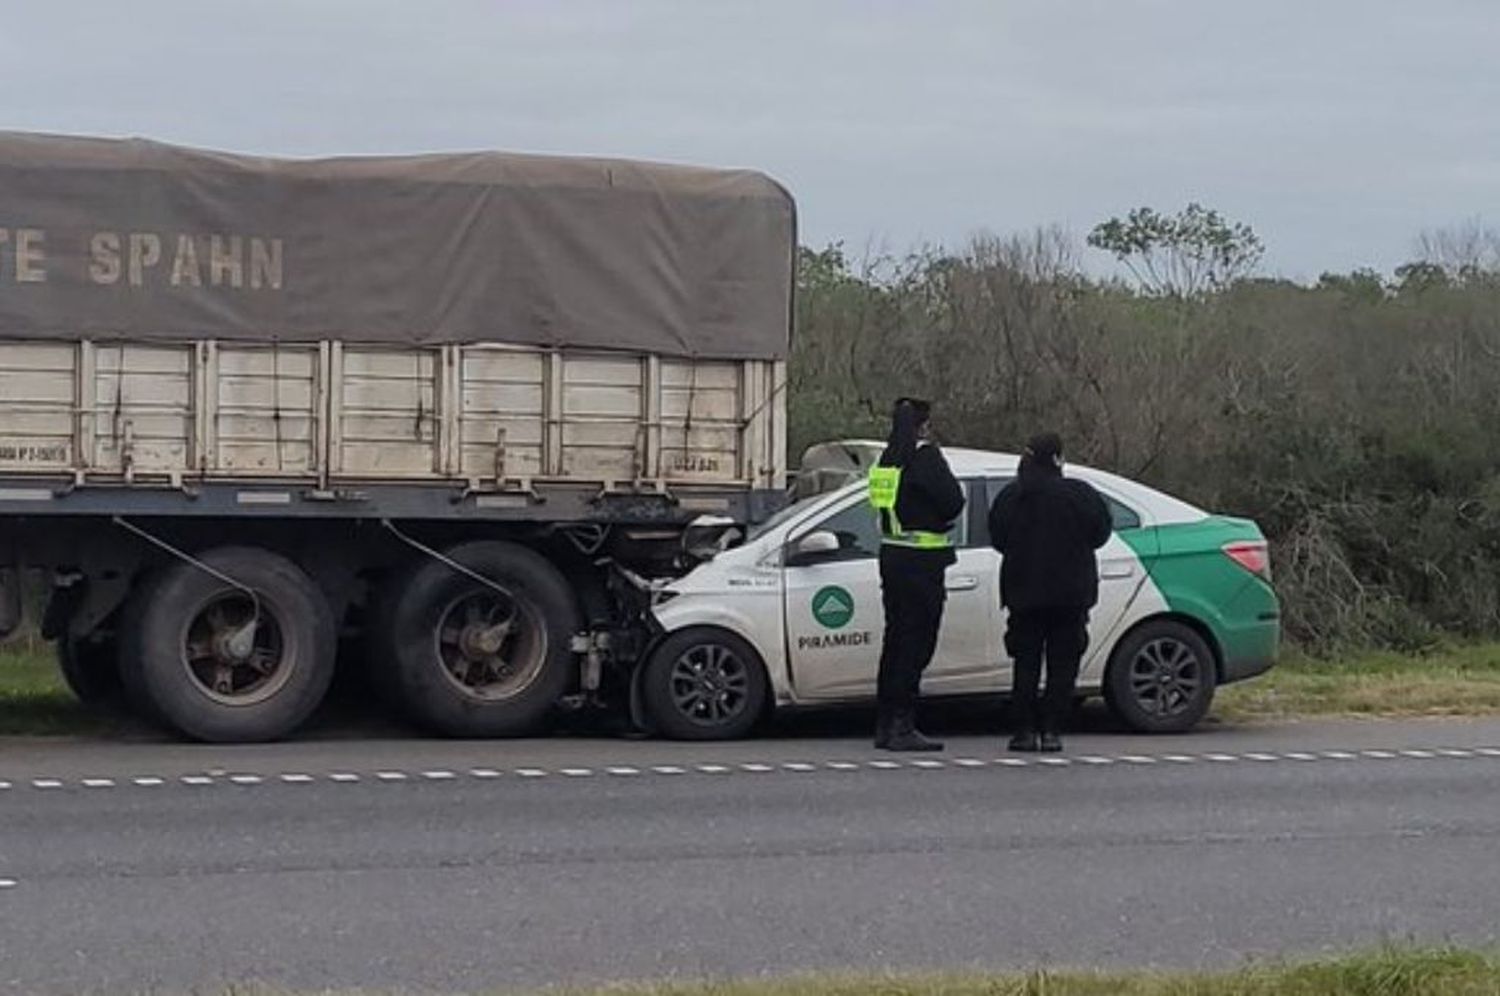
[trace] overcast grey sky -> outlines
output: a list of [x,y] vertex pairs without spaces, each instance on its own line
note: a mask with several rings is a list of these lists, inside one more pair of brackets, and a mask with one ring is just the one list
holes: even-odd
[[1493,0],[866,0],[718,2],[711,0],[11,0],[0,17],[0,127],[147,137],[230,150],[294,155],[482,148],[615,155],[762,168],[788,185],[800,201],[804,241],[907,247],[920,240],[956,242],[979,230],[1008,232],[1056,222],[1082,235],[1096,221],[1142,203],[1170,209],[1194,198],[1252,224],[1267,242],[1267,271],[1298,277],[1363,265],[1388,269],[1409,257],[1418,231],[1500,214],[1500,4]]

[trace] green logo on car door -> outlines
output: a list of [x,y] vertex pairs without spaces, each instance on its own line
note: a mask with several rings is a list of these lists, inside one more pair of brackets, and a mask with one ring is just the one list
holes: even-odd
[[852,595],[845,589],[835,586],[829,586],[818,590],[812,600],[812,613],[817,622],[829,629],[838,629],[848,624],[854,615],[854,601]]

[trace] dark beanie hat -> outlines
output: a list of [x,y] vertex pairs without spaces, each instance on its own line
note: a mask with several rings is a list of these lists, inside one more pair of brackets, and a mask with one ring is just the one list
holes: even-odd
[[1034,436],[1026,446],[1026,456],[1043,463],[1055,463],[1061,458],[1063,451],[1062,441],[1058,433],[1046,432]]
[[903,406],[909,406],[914,410],[920,421],[925,421],[930,418],[932,405],[930,401],[911,397],[901,397],[896,402],[897,410]]

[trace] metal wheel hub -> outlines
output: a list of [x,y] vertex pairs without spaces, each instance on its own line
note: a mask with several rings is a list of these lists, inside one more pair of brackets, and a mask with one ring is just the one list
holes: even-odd
[[726,646],[704,645],[689,649],[675,660],[670,677],[672,701],[681,715],[700,725],[713,726],[732,720],[743,712],[749,701],[749,672],[745,663]]
[[504,700],[520,693],[534,681],[547,660],[547,634],[539,611],[527,601],[497,589],[467,593],[451,603],[441,616],[436,635],[436,651],[444,676],[467,697],[488,701]]
[[1186,711],[1196,700],[1204,681],[1203,664],[1190,646],[1174,638],[1166,637],[1148,642],[1138,653],[1130,665],[1131,690],[1138,703],[1145,711],[1161,717],[1170,717]]
[[211,597],[193,613],[184,631],[180,654],[184,668],[201,691],[220,704],[235,706],[253,705],[272,697],[285,685],[291,674],[280,625],[261,603],[240,592],[223,592]]

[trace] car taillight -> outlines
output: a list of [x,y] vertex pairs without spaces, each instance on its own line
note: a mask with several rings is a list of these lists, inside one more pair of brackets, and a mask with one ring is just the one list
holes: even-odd
[[1222,549],[1225,555],[1247,571],[1269,581],[1271,576],[1270,558],[1267,543],[1262,542],[1238,542],[1225,545]]

